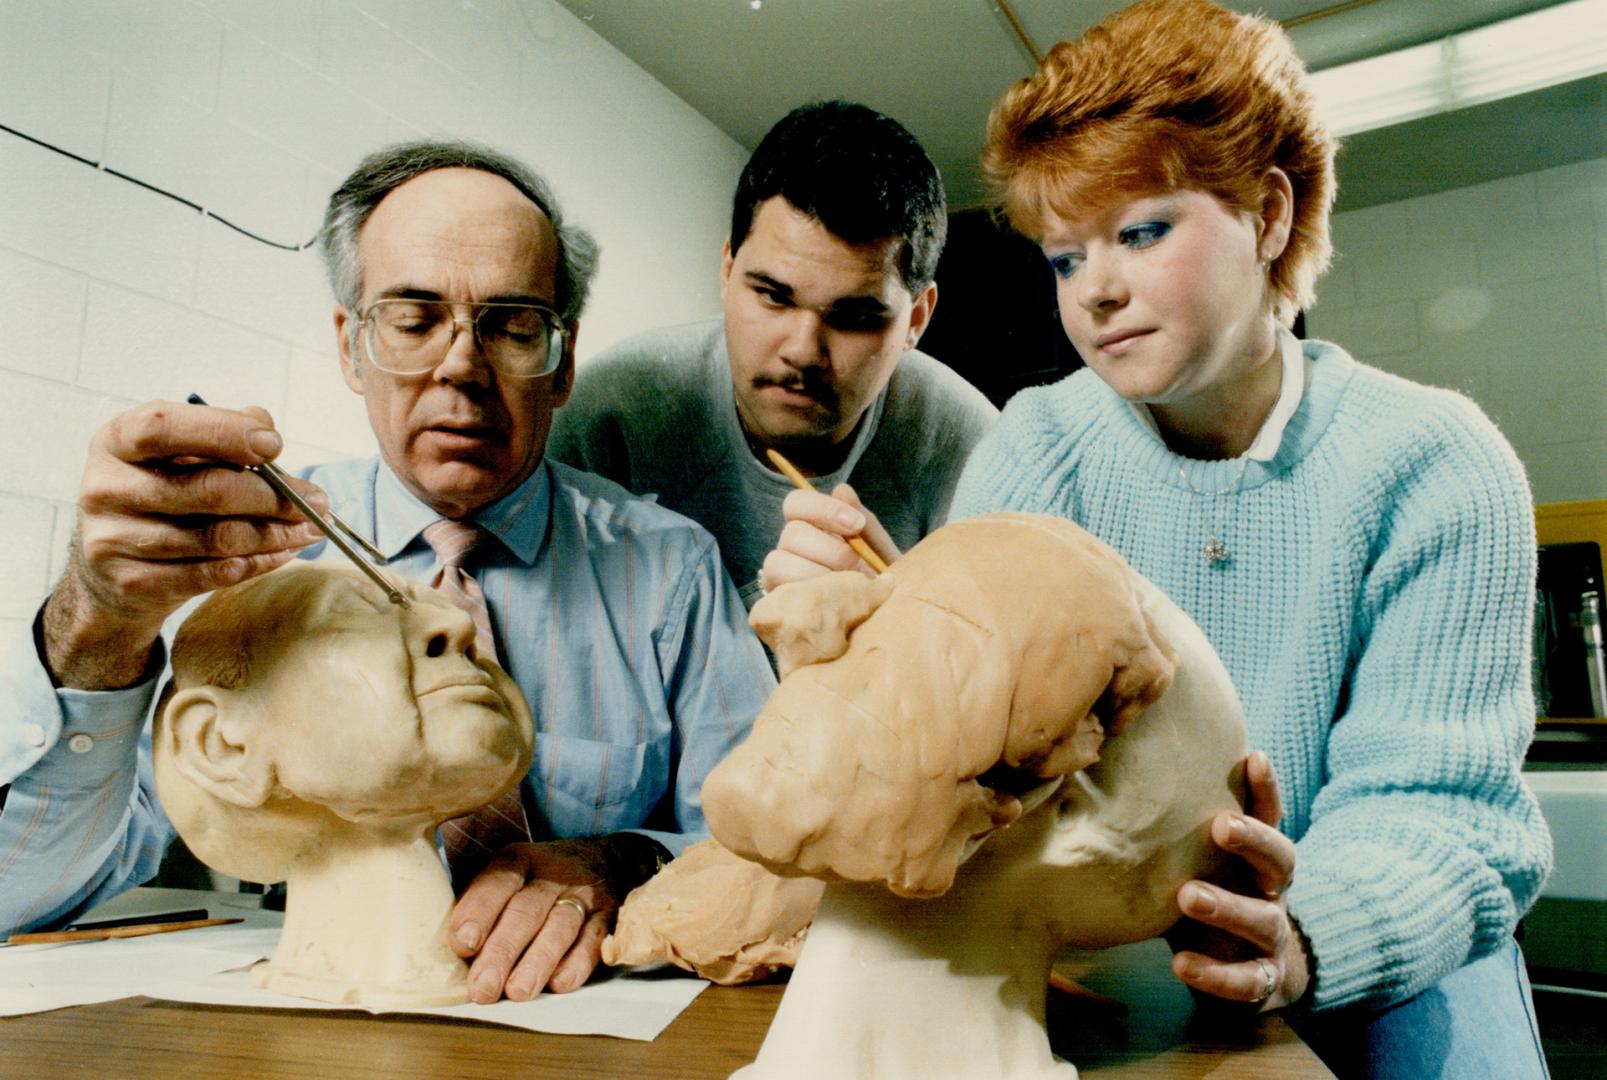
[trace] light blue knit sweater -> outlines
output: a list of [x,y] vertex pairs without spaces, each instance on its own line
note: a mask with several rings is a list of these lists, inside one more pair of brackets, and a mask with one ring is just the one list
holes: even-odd
[[[1501,942],[1535,897],[1551,864],[1550,834],[1518,772],[1534,729],[1529,643],[1535,558],[1532,506],[1523,470],[1505,439],[1472,403],[1452,392],[1420,386],[1358,363],[1332,344],[1305,342],[1310,382],[1273,461],[1249,463],[1236,494],[1239,461],[1198,461],[1174,455],[1089,369],[1016,397],[971,456],[950,512],[954,519],[1002,509],[1069,517],[1111,544],[1195,619],[1222,656],[1245,705],[1251,745],[1266,750],[1278,771],[1286,810],[1282,828],[1297,842],[1298,868],[1287,902],[1316,956],[1315,1007],[1408,997]],[[1232,555],[1225,564],[1207,565],[1200,547],[1217,530]]]

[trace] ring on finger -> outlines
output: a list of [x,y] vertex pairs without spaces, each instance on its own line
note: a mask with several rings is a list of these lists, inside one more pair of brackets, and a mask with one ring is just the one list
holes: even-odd
[[1258,993],[1252,1000],[1257,1003],[1266,1001],[1275,992],[1277,985],[1276,967],[1261,958],[1256,958],[1255,962],[1260,970],[1263,978],[1263,984]]
[[580,916],[583,922],[592,913],[583,902],[574,896],[566,895],[558,897],[552,906],[555,908],[561,905],[572,907]]

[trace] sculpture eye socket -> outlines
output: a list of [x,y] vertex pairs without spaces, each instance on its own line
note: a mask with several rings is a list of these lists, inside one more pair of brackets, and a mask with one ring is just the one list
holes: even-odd
[[425,655],[429,658],[438,658],[446,653],[448,641],[447,636],[443,633],[437,633],[430,638],[426,644]]
[[1018,797],[1023,794],[1045,783],[1044,778],[1040,777],[1030,769],[1022,767],[1012,767],[1000,762],[975,778],[978,783],[994,791]]

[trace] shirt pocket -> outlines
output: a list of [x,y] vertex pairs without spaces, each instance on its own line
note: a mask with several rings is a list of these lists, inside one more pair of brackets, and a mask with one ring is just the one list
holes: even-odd
[[591,836],[639,826],[664,792],[664,780],[648,776],[649,743],[623,744],[548,732],[538,732],[531,774],[537,801],[554,836],[563,837]]

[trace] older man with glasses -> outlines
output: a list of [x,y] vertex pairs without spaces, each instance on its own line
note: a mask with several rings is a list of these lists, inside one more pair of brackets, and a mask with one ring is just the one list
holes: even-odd
[[[704,828],[698,793],[703,777],[743,736],[774,681],[710,536],[697,525],[599,478],[543,460],[553,411],[570,393],[578,319],[597,258],[592,238],[564,220],[544,180],[517,162],[477,146],[428,141],[395,147],[368,157],[331,197],[320,241],[337,301],[334,318],[344,379],[365,401],[379,456],[317,467],[290,482],[305,499],[371,539],[390,570],[435,586],[472,616],[480,639],[517,681],[537,720],[536,760],[515,794],[442,827],[442,844],[461,893],[449,927],[478,1002],[575,989],[592,973],[619,902]],[[70,564],[24,640],[8,651],[0,681],[14,707],[0,722],[0,930],[53,926],[155,873],[172,831],[153,793],[141,732],[164,666],[163,625],[197,596],[301,558],[331,555],[319,532],[249,468],[272,460],[283,444],[266,412],[152,402],[112,419],[91,441]]]

